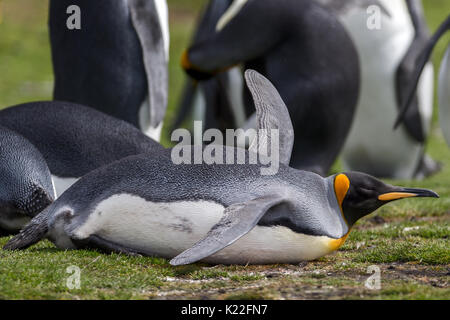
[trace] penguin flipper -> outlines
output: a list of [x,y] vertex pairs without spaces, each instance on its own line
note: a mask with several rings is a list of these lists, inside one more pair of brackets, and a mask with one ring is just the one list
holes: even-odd
[[158,13],[154,1],[134,0],[129,0],[129,6],[131,14],[131,19],[141,44],[148,85],[148,96],[150,107],[150,124],[152,128],[157,128],[163,120],[165,115],[168,101],[168,65],[165,50],[163,31],[159,21]]
[[[245,73],[245,79],[248,87],[252,95],[256,110],[256,119],[258,135],[251,144],[249,150],[258,153],[258,150],[266,150],[262,144],[267,144],[272,144],[270,132],[273,128],[279,131],[279,157],[280,163],[288,165],[290,161],[294,142],[294,131],[288,110],[279,93],[269,80],[254,70],[247,70]],[[259,144],[258,142],[259,135]]]
[[412,102],[416,99],[416,90],[421,76],[424,69],[430,58],[434,48],[440,39],[446,32],[450,30],[450,15],[441,25],[436,32],[431,38],[419,56],[417,65],[412,76],[410,78],[412,79],[406,98],[401,105],[401,110],[400,108],[399,114],[395,123],[395,128],[397,128],[399,124],[407,120],[407,115],[409,112],[410,107],[417,104]]
[[190,264],[196,262],[212,255],[230,245],[252,230],[256,226],[259,221],[270,208],[279,204],[285,200],[282,196],[276,195],[268,195],[243,203],[231,205],[225,209],[223,218],[210,230],[206,236],[192,247],[186,250],[171,260],[170,262],[173,266]]
[[35,244],[41,240],[46,237],[48,230],[48,218],[50,207],[49,207],[34,217],[29,224],[22,229],[19,234],[10,239],[7,243],[3,248],[3,250],[22,250],[27,248]]

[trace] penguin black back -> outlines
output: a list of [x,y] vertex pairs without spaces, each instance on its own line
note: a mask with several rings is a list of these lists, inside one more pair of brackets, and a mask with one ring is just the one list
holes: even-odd
[[[130,123],[143,130],[159,127],[163,119],[167,103],[167,92],[168,80],[164,38],[158,11],[154,1],[131,0],[127,1],[121,0],[114,1],[104,0],[93,1],[87,0],[50,0],[49,24],[53,66],[55,76],[54,99],[78,103],[89,106]],[[78,5],[81,11],[81,29],[69,30],[65,23],[69,16],[66,12],[71,5]]]
[[37,102],[24,104],[8,108],[0,111],[0,124],[19,133],[31,142],[43,155],[53,175],[60,177],[79,177],[99,167],[130,155],[147,153],[155,155],[165,150],[161,145],[145,135],[132,125],[102,113],[91,108],[71,103],[51,101],[53,102]]

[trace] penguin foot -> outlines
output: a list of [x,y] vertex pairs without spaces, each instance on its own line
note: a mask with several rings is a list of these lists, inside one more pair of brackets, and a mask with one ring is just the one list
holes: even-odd
[[417,170],[415,175],[415,179],[420,180],[431,176],[441,171],[443,164],[432,159],[429,155],[425,154],[424,155]]

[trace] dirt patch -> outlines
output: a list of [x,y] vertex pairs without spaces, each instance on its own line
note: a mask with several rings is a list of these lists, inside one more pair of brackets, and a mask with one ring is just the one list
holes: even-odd
[[[251,274],[260,278],[258,280],[246,282],[236,282],[227,277],[216,278],[212,279],[194,280],[171,278],[166,279],[166,283],[156,292],[148,292],[149,298],[158,299],[328,299],[361,298],[378,295],[379,291],[370,290],[365,287],[365,282],[371,274],[366,272],[366,266],[361,266],[350,270],[336,271],[332,264],[320,262],[314,262],[297,266],[270,266],[240,267],[231,274],[235,277]],[[393,283],[416,284],[445,289],[449,287],[449,266],[428,267],[409,263],[402,264],[400,263],[376,265],[381,269],[381,286],[386,287]]]

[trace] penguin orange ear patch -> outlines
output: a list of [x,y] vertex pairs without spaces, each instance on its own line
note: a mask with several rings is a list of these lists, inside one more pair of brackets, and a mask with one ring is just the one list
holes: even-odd
[[345,174],[341,174],[337,175],[334,182],[334,186],[336,197],[341,208],[342,210],[342,204],[345,197],[348,191],[350,186],[350,182],[348,178]]
[[185,50],[182,55],[181,60],[181,65],[184,70],[188,70],[193,68],[193,66],[190,61],[188,55],[188,50]]

